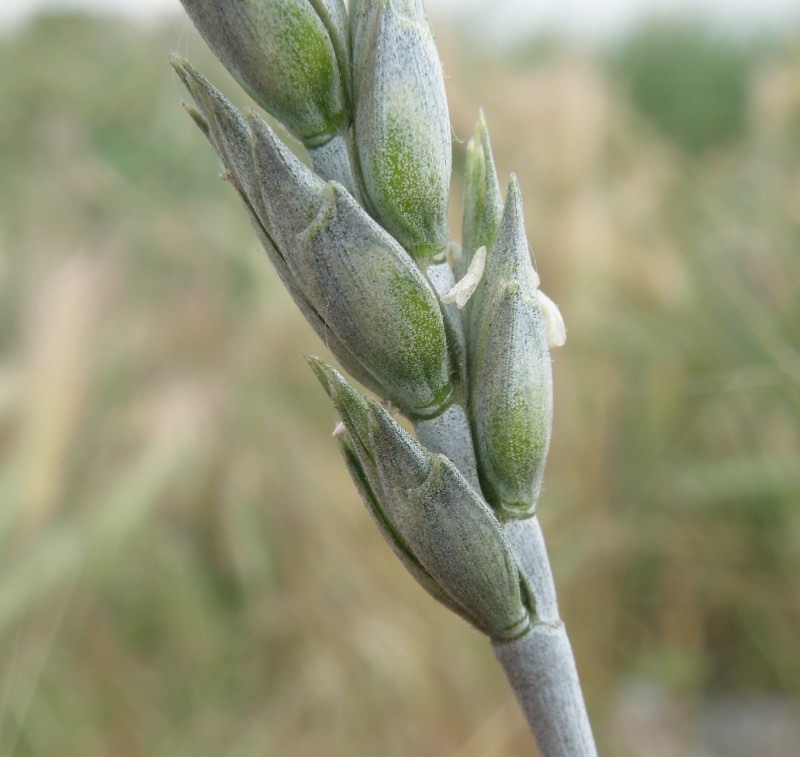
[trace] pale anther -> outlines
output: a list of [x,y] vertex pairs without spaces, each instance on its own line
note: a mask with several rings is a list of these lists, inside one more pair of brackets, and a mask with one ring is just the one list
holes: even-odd
[[564,320],[557,305],[540,290],[536,290],[536,296],[544,317],[549,347],[556,347],[563,346],[566,341],[566,329]]
[[446,293],[440,296],[441,301],[446,304],[455,303],[459,309],[463,309],[469,299],[476,289],[483,275],[486,262],[487,250],[484,245],[476,251],[470,264],[463,278],[459,281]]

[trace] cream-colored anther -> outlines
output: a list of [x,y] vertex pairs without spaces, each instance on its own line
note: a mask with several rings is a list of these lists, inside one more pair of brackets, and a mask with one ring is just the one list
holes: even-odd
[[440,297],[442,303],[446,304],[455,303],[459,309],[463,309],[466,304],[476,289],[483,275],[485,269],[487,253],[486,247],[482,246],[476,251],[470,264],[463,278],[456,283],[449,291]]

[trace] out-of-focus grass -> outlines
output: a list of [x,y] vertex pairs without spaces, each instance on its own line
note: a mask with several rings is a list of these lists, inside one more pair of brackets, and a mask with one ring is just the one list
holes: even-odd
[[700,153],[745,133],[748,90],[748,78],[764,51],[751,40],[725,36],[706,25],[691,21],[662,20],[651,22],[637,31],[621,47],[615,57],[617,73],[628,89],[631,99],[664,134],[691,152]]
[[[48,17],[0,44],[0,752],[13,755],[509,755],[529,752],[527,730],[484,641],[424,596],[391,557],[361,507],[327,433],[334,417],[299,354],[304,350],[325,353],[271,273],[205,142],[178,105],[183,95],[164,60],[178,46],[239,102],[244,100],[187,26],[156,32],[77,17]],[[528,228],[547,290],[561,305],[570,329],[567,347],[556,353],[557,427],[541,510],[567,619],[603,747],[614,755],[687,753],[694,749],[706,703],[758,695],[790,703],[800,696],[797,630],[800,625],[800,261],[800,66],[797,43],[746,65],[738,137],[690,158],[637,110],[614,66],[549,47],[522,71],[475,58],[441,32],[456,137],[470,135],[479,103],[486,111],[503,180],[515,169],[527,194]],[[645,684],[680,705],[672,718],[642,729],[628,695]],[[778,754],[761,741],[749,753]],[[456,200],[451,228],[460,229]]]

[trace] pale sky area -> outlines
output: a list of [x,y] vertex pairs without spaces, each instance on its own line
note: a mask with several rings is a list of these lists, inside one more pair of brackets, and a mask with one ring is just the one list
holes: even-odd
[[[679,14],[708,17],[721,26],[746,31],[761,27],[774,27],[788,23],[800,25],[800,2],[796,0],[549,0],[426,0],[431,13],[441,10],[455,11],[467,19],[478,13],[494,32],[528,32],[532,30],[563,31],[576,33],[585,37],[602,39],[619,32],[642,17],[654,14]],[[83,8],[106,13],[118,11],[139,19],[148,20],[182,12],[179,0],[0,0],[0,29],[12,29],[41,8]]]

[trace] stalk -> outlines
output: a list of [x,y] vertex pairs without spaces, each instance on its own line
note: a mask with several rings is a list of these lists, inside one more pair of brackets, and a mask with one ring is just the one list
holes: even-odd
[[443,454],[450,459],[473,487],[480,493],[475,454],[465,410],[462,405],[453,402],[442,414],[431,419],[418,420],[415,424],[415,430],[419,441],[430,451]]
[[360,198],[361,194],[358,189],[352,166],[352,162],[347,137],[341,133],[336,133],[333,137],[321,145],[308,148],[309,155],[313,168],[318,175],[328,180],[334,180],[340,183],[356,198]]
[[585,707],[569,640],[563,623],[556,626],[536,624],[526,635],[515,641],[493,645],[494,654],[503,667],[529,724],[542,757],[596,757],[597,752]]
[[[559,615],[555,585],[544,538],[538,518],[534,516],[521,520],[509,520],[502,523],[503,532],[516,559],[522,581],[527,591],[533,621],[529,631],[517,640],[502,642],[492,641],[493,652],[504,670],[543,757],[595,757],[597,753],[573,654],[566,628]],[[442,415],[414,424],[418,439],[431,451],[444,454],[454,461],[460,460],[459,470],[472,485],[480,491],[472,437],[463,407],[453,404]]]
[[492,644],[495,655],[503,667],[536,740],[542,757],[594,757],[597,752],[567,631],[559,616],[554,583],[543,535],[537,517],[521,520],[512,520],[503,524],[505,535],[515,555],[530,592],[534,611],[534,622],[529,632],[519,639],[509,642]]

